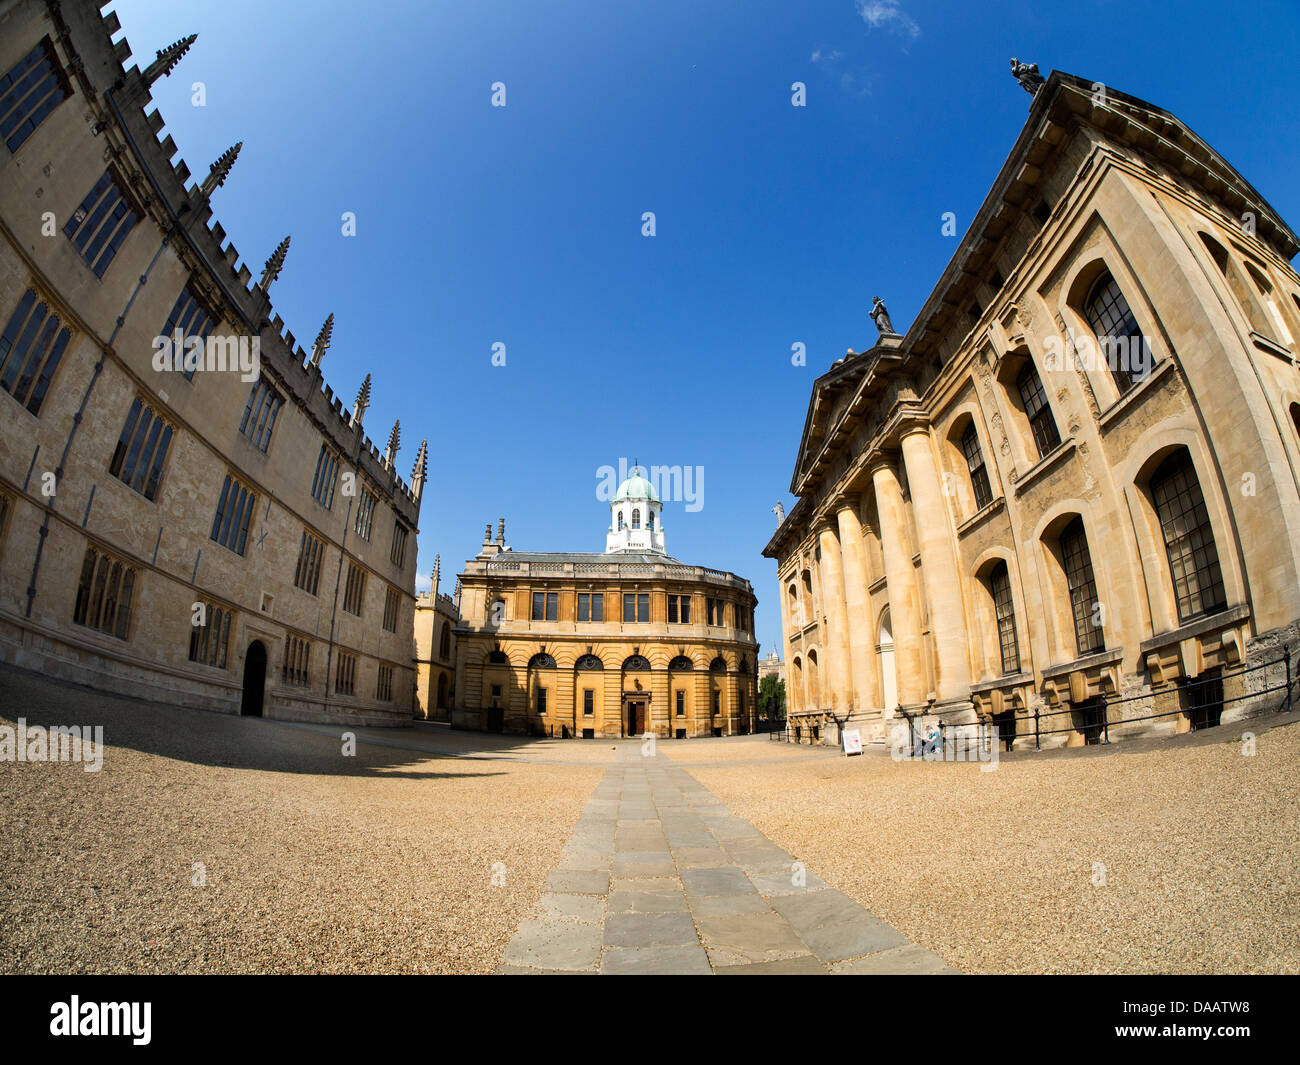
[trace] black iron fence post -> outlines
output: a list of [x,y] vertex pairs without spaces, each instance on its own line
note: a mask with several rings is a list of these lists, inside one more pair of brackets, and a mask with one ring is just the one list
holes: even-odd
[[1040,733],[1040,712],[1037,704],[1034,708],[1035,736],[1035,750],[1041,750]]
[[1292,677],[1289,646],[1284,647],[1283,658],[1285,664],[1286,674],[1286,693],[1285,706],[1288,713],[1293,707],[1292,684]]
[[1110,744],[1108,729],[1109,723],[1109,715],[1107,698],[1103,691],[1100,695],[1103,718],[1103,744]]

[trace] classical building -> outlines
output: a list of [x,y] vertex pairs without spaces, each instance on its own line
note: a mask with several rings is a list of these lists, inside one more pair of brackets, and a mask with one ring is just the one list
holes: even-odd
[[660,499],[653,485],[634,469],[613,499],[605,553],[516,552],[506,545],[503,519],[494,542],[488,525],[481,551],[460,576],[460,621],[456,636],[456,696],[451,719],[456,726],[562,737],[610,737],[652,734],[677,738],[730,735],[752,730],[757,696],[756,652],[753,617],[756,600],[749,582],[731,573],[681,563],[666,554]]
[[115,16],[101,17],[95,3],[20,1],[4,4],[0,40],[0,601],[0,661],[107,690],[212,710],[344,723],[409,724],[414,675],[411,658],[416,533],[426,462],[423,444],[409,486],[397,475],[398,429],[382,454],[363,433],[369,376],[350,412],[322,381],[321,364],[331,339],[331,314],[308,356],[273,312],[268,291],[285,264],[287,237],[255,279],[212,216],[210,198],[232,173],[237,144],[196,183],[150,102],[150,86],[181,62],[194,36],[161,50],[143,71],[125,65],[131,53]]
[[785,682],[785,667],[777,651],[773,649],[765,656],[759,657],[757,675],[760,686],[765,676],[774,676],[780,681]]
[[1074,743],[1211,724],[1279,703],[1282,668],[1269,666],[1300,633],[1300,280],[1290,264],[1300,243],[1257,190],[1177,117],[1122,92],[1055,71],[1046,81],[1021,63],[1016,75],[1033,96],[1026,125],[950,263],[905,335],[896,334],[882,302],[873,312],[880,336],[869,350],[844,356],[814,383],[790,489],[799,499],[763,552],[777,560],[792,724],[805,739],[833,737],[849,722],[878,740],[899,722],[996,723],[1003,738],[1017,746]]
[[455,657],[456,641],[455,630],[460,620],[455,597],[440,593],[440,557],[436,555],[430,592],[417,594],[415,601],[414,628],[416,673],[414,713],[417,718],[446,722],[450,721],[450,710],[455,692]]

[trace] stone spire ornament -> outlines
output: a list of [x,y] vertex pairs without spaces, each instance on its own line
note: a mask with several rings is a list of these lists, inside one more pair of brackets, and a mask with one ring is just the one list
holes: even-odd
[[395,465],[395,461],[397,454],[400,449],[400,419],[395,421],[394,425],[391,432],[385,454],[385,462],[391,468]]
[[198,34],[191,34],[156,52],[156,59],[146,69],[143,75],[146,86],[151,86],[161,77],[169,75],[197,39]]
[[1039,89],[1046,83],[1046,79],[1040,74],[1037,64],[1027,64],[1021,62],[1013,56],[1010,60],[1011,72],[1018,82],[1031,96],[1035,96]]
[[200,187],[199,194],[201,198],[208,199],[215,190],[223,185],[228,177],[242,147],[242,141],[228,149],[212,164],[209,174]]
[[367,374],[360,387],[353,407],[352,424],[354,428],[361,426],[366,411],[370,405],[371,393],[371,375]]
[[261,289],[265,292],[278,277],[283,267],[290,243],[292,237],[286,236],[281,242],[266,262],[260,284]]
[[427,439],[422,441],[413,467],[411,483],[412,492],[417,498],[421,496],[426,477],[427,465]]
[[440,579],[440,554],[436,554],[432,578],[432,593],[435,599],[439,593]]
[[[330,347],[334,322],[334,316],[332,311],[325,321],[314,343],[310,363],[314,367],[319,367],[326,352]],[[370,393],[367,391],[367,402]],[[367,384],[369,381],[369,375],[367,375]]]
[[869,313],[876,325],[880,336],[894,336],[898,335],[895,331],[887,309],[882,298],[873,296],[873,307]]

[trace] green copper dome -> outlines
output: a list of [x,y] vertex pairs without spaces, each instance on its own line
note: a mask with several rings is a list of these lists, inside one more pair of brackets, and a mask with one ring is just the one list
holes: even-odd
[[614,499],[615,503],[628,499],[648,499],[655,502],[661,502],[652,484],[639,474],[639,467],[634,467],[631,476],[621,484]]

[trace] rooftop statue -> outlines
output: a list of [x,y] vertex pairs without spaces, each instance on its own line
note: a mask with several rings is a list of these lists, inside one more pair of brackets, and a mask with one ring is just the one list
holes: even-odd
[[1039,72],[1037,64],[1027,64],[1021,62],[1013,56],[1010,61],[1012,73],[1021,86],[1032,96],[1045,84],[1045,80]]
[[889,314],[883,300],[879,297],[873,297],[873,307],[870,314],[881,335],[897,335],[892,324]]

